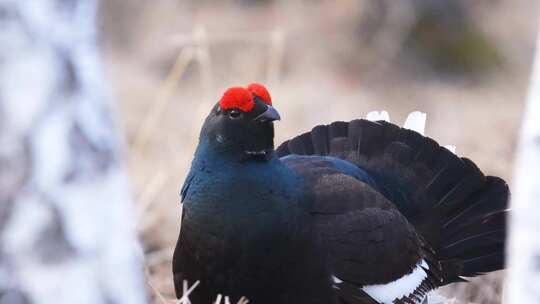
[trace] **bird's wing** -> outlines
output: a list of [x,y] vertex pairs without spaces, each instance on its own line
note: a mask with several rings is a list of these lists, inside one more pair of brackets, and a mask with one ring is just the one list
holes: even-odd
[[314,220],[315,230],[320,239],[322,248],[328,253],[329,268],[336,292],[346,303],[370,303],[368,295],[377,303],[401,303],[419,303],[428,291],[434,288],[439,272],[437,264],[419,235],[395,206],[379,193],[367,174],[341,160],[329,157],[309,156],[296,156],[282,159],[285,164],[304,178],[310,192],[310,202],[305,205]]
[[[438,270],[433,271],[436,266],[425,252],[420,241],[413,228],[397,210],[385,210],[377,208],[362,209],[338,215],[317,215],[317,226],[323,243],[328,252],[334,287],[343,299],[360,297],[360,291],[367,294],[376,301],[382,303],[421,303],[427,292],[435,287]],[[352,289],[346,288],[348,285],[357,287]]]

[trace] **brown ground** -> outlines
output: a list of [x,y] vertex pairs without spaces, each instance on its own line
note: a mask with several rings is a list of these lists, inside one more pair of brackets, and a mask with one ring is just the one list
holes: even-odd
[[[399,26],[391,25],[376,35],[378,43],[368,44],[359,39],[357,33],[367,5],[350,0],[328,1],[275,1],[269,6],[242,6],[239,1],[192,1],[106,0],[102,10],[104,54],[114,96],[118,102],[121,122],[128,139],[129,168],[140,214],[138,222],[147,257],[148,281],[164,298],[174,298],[170,268],[172,252],[179,230],[180,207],[178,193],[189,167],[202,120],[225,87],[256,81],[268,83],[275,105],[282,115],[282,121],[277,124],[277,143],[318,124],[363,117],[370,110],[387,110],[394,122],[402,124],[408,112],[419,110],[428,113],[426,133],[441,143],[456,145],[458,154],[471,158],[488,174],[498,175],[510,181],[514,150],[534,45],[537,7],[534,0],[477,1],[470,9],[475,23],[497,45],[504,59],[504,64],[485,76],[445,76],[416,66],[411,67],[399,51],[400,43],[395,44]],[[501,283],[504,273],[500,272],[474,280],[474,284],[459,284],[445,289],[448,295],[474,303],[500,303]],[[156,304],[164,302],[149,286],[150,293]]]

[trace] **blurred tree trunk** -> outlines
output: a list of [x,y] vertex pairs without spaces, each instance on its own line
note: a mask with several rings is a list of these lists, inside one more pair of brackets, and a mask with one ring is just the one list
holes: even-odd
[[508,290],[505,303],[535,304],[540,303],[540,34],[539,32],[533,74],[530,82],[529,93],[525,111],[518,151],[513,191],[511,224],[509,252],[509,271]]
[[39,303],[74,304],[123,303],[136,304],[145,302],[140,249],[137,243],[130,207],[131,199],[125,175],[119,161],[117,139],[114,132],[96,44],[95,26],[96,0],[0,0],[0,303]]

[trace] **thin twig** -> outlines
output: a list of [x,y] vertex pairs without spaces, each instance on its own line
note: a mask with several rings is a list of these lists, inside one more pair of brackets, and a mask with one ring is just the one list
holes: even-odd
[[249,302],[249,300],[247,298],[243,297],[241,297],[237,304],[248,304]]
[[209,41],[207,31],[205,27],[199,24],[195,29],[193,34],[197,48],[196,55],[198,61],[200,65],[200,79],[203,90],[203,92],[211,92],[213,84],[210,51]]
[[[246,31],[244,32],[236,32],[218,33],[208,34],[207,37],[208,41],[210,41],[214,44],[225,42],[232,42],[236,41],[256,43],[264,44],[268,44],[268,39],[269,31]],[[191,34],[177,34],[172,36],[169,43],[170,46],[175,48],[179,47],[192,46],[197,46],[197,41],[194,36],[190,33]]]
[[155,130],[170,101],[170,98],[174,92],[179,80],[185,72],[189,64],[194,59],[195,49],[192,47],[188,47],[183,49],[177,57],[175,63],[165,79],[162,83],[158,91],[157,95],[148,115],[144,119],[136,133],[134,142],[132,148],[134,151],[138,151],[144,147]]
[[188,284],[188,283],[185,279],[183,282],[183,290],[182,297],[176,302],[179,304],[191,304],[191,303],[189,299],[189,294],[191,294],[198,285],[199,285],[200,281],[196,281],[190,288]]
[[148,222],[152,220],[148,217],[144,215],[148,213],[153,202],[155,202],[157,197],[162,191],[168,179],[168,173],[164,171],[159,171],[147,184],[138,196],[137,198],[138,206],[138,211],[137,211],[139,227],[144,227],[148,226]]
[[267,79],[268,83],[277,83],[280,78],[280,74],[284,51],[284,45],[285,41],[283,32],[279,30],[275,30],[271,33],[270,42],[270,49],[268,66],[267,73]]
[[147,284],[151,287],[152,290],[162,304],[168,304],[172,301],[167,299],[166,299],[158,289],[153,285],[151,280],[150,277],[150,270],[148,266],[146,265],[145,264],[144,270]]
[[165,262],[170,260],[173,250],[174,252],[174,247],[167,247],[147,254],[146,257],[146,263],[151,267]]

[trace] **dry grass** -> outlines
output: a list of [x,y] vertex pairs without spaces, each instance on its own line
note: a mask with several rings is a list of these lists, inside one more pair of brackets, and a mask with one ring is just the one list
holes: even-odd
[[[277,126],[276,141],[280,142],[317,124],[363,117],[368,111],[386,109],[393,120],[401,124],[409,111],[418,110],[428,113],[426,133],[443,144],[457,145],[457,153],[473,159],[487,173],[510,179],[515,144],[534,42],[535,15],[531,11],[534,0],[503,0],[474,8],[475,19],[500,47],[507,63],[490,76],[483,79],[425,77],[422,70],[405,69],[397,65],[400,33],[396,25],[384,29],[377,38],[378,43],[363,46],[355,37],[357,21],[365,7],[356,1],[318,1],[315,5],[302,1],[276,1],[270,6],[244,7],[233,1],[213,2],[134,0],[128,4],[118,0],[108,0],[104,8],[105,56],[115,96],[118,101],[123,125],[129,141],[128,160],[137,200],[138,225],[145,249],[148,289],[154,303],[174,303],[171,268],[172,253],[179,231],[181,213],[178,194],[185,175],[188,171],[202,121],[225,87],[259,81],[269,84],[275,104],[284,119]],[[472,284],[458,284],[444,289],[441,293],[466,303],[499,303],[502,290],[501,284],[504,274],[500,272],[475,279]]]

